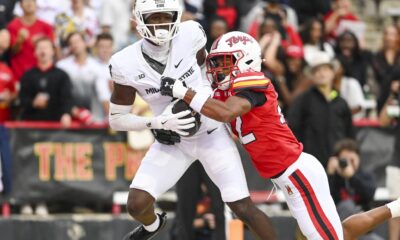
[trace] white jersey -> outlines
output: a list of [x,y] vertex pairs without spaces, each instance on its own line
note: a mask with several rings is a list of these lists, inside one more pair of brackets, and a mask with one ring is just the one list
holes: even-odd
[[[189,166],[197,159],[201,162],[207,173],[220,190],[222,198],[225,202],[234,202],[249,196],[246,181],[239,154],[232,139],[225,129],[221,127],[221,124],[202,116],[202,124],[200,130],[192,137],[182,137],[180,144],[165,145],[155,141],[143,159],[130,186],[132,188],[139,189],[147,192],[156,199],[174,185],[181,177]],[[115,54],[110,60],[110,70],[113,80],[118,84],[134,87],[143,100],[147,102],[155,115],[161,114],[173,98],[166,96],[162,96],[159,90],[162,76],[178,79],[185,82],[187,86],[199,92],[212,93],[210,84],[207,80],[202,78],[201,70],[197,63],[196,54],[206,43],[206,36],[198,23],[191,21],[180,23],[178,35],[170,43],[169,54],[164,72],[160,74],[149,65],[143,56],[142,45],[146,40],[141,40]]]
[[[160,74],[149,65],[142,54],[142,42],[147,40],[142,39],[137,42],[114,54],[110,61],[110,71],[113,81],[122,85],[130,86],[136,89],[138,94],[147,102],[155,115],[161,114],[172,99],[168,96],[162,96],[159,90],[162,77],[171,77],[185,82],[188,87],[200,92],[204,92],[212,95],[212,90],[210,84],[207,79],[202,78],[201,70],[197,63],[196,55],[199,50],[205,46],[206,42],[206,36],[203,29],[197,22],[191,21],[187,21],[180,24],[178,34],[171,42],[169,55],[164,72]],[[205,122],[211,121],[202,115],[202,126],[199,132],[203,133]]]

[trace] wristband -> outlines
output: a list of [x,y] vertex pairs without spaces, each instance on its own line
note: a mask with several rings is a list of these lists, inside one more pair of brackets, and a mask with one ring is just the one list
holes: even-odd
[[190,103],[190,107],[196,111],[200,113],[202,108],[208,99],[209,97],[209,95],[204,94],[196,93],[191,102]]
[[[183,99],[186,94],[188,90],[188,88],[184,86],[184,83],[182,82],[178,84],[174,84],[173,89],[173,97],[180,98],[178,99]],[[175,81],[179,81],[181,80],[177,80]]]
[[392,218],[395,218],[400,216],[400,205],[399,200],[397,200],[392,202],[391,202],[385,205],[389,208],[389,209],[391,213]]

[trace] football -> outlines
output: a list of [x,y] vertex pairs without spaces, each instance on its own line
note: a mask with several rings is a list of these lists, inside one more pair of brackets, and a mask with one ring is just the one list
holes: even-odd
[[200,118],[201,118],[200,114],[192,109],[187,103],[182,100],[178,100],[172,107],[172,110],[171,110],[173,114],[183,111],[188,110],[192,111],[190,112],[192,113],[182,118],[187,118],[194,117],[195,119],[195,126],[189,129],[183,130],[181,130],[189,133],[189,135],[184,137],[189,137],[194,135],[200,129],[201,123]]

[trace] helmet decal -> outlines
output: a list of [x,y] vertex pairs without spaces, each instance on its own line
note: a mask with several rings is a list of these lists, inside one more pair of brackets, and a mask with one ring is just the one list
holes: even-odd
[[226,40],[227,44],[231,47],[236,44],[240,42],[244,44],[245,45],[248,43],[246,42],[251,42],[252,44],[253,40],[246,36],[233,36],[231,37],[230,38]]

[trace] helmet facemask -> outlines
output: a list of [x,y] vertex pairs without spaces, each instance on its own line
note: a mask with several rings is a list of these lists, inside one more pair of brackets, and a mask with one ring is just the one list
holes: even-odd
[[[138,21],[137,29],[140,35],[145,38],[158,45],[162,45],[169,42],[171,40],[177,35],[178,30],[178,26],[180,22],[182,11],[169,11],[166,9],[165,11],[161,11],[143,12],[136,12],[136,18]],[[172,14],[172,22],[166,23],[150,24],[146,23],[146,17],[157,13]]]
[[214,89],[217,88],[224,91],[229,90],[234,79],[237,74],[240,73],[239,66],[238,68],[237,64],[243,56],[242,51],[236,51],[232,52],[224,52],[207,55],[207,77],[211,84]]

